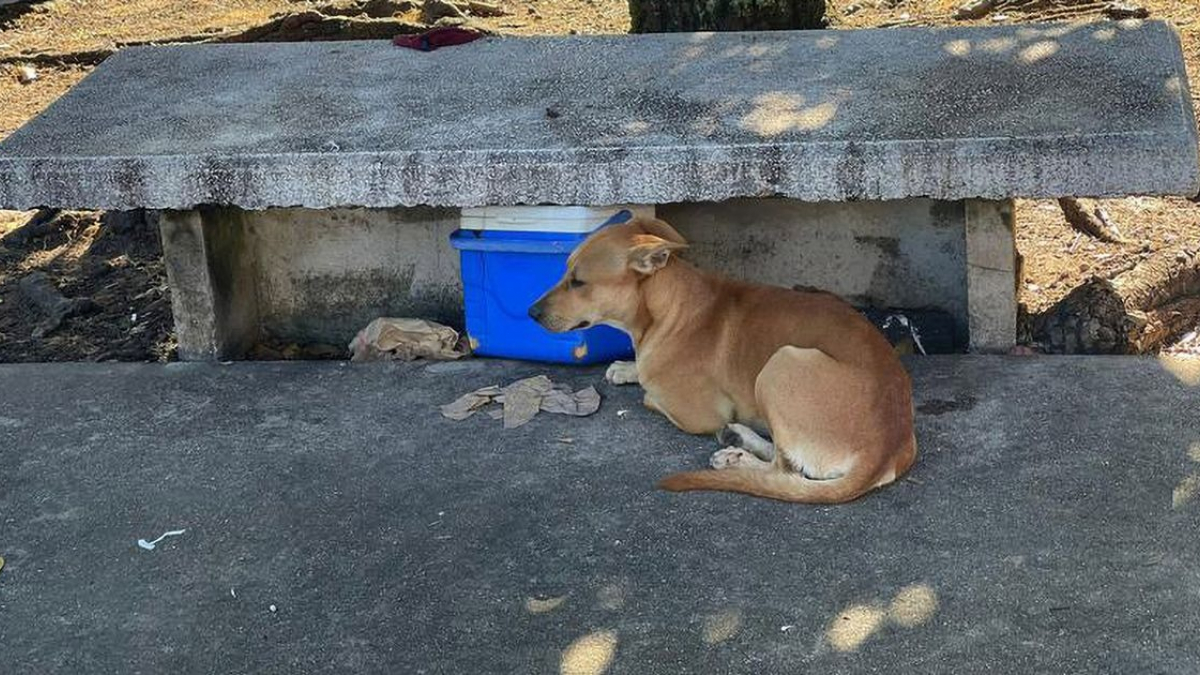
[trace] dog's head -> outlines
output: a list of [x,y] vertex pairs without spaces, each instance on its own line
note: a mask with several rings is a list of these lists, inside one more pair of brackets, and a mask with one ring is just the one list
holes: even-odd
[[608,226],[590,235],[568,258],[566,275],[529,309],[529,316],[551,331],[560,332],[580,329],[599,324],[608,324],[622,328],[631,324],[640,306],[639,289],[641,281],[668,265],[673,255],[687,246],[685,239],[669,225],[661,220],[645,218],[635,218],[626,223]]

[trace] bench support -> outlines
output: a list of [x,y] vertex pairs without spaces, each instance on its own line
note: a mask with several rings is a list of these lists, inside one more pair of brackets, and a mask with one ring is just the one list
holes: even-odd
[[461,323],[462,296],[457,253],[449,247],[448,237],[458,224],[458,210],[419,207],[387,209],[286,209],[244,210],[232,207],[204,207],[189,211],[161,211],[160,230],[175,319],[178,354],[181,360],[227,360],[241,358],[258,343],[345,346],[359,329],[378,316],[420,317],[448,323]]
[[[457,255],[447,242],[458,223],[457,209],[270,209],[256,212],[231,207],[203,207],[193,211],[161,211],[160,229],[175,318],[179,358],[186,360],[237,360],[259,342],[346,345],[359,328],[380,316],[413,316],[461,326],[462,294]],[[677,227],[692,243],[687,256],[699,266],[749,280],[785,286],[814,286],[833,291],[859,307],[935,310],[953,318],[955,343],[979,352],[1003,352],[1015,344],[1016,272],[1011,201],[913,199],[882,202],[813,203],[787,199],[740,199],[717,203],[659,205],[658,214]]]
[[177,349],[180,360],[220,360],[240,357],[257,339],[258,305],[253,271],[255,263],[251,248],[245,244],[248,234],[235,209],[207,208],[189,211],[162,211],[158,218],[176,328]]
[[1012,201],[966,200],[965,206],[966,264],[969,335],[971,352],[1006,352],[1014,346],[1016,337],[1017,299],[1017,270]]

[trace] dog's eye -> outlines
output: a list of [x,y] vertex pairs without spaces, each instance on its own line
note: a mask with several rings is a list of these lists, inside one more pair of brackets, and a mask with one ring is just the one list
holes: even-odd
[[568,286],[571,288],[578,288],[584,286],[585,282],[581,280],[576,277],[572,277],[568,282]]

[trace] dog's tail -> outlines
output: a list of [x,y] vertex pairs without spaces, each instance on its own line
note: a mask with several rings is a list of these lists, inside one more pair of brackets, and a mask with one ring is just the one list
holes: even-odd
[[844,476],[827,480],[815,480],[805,477],[802,473],[773,469],[725,469],[682,472],[667,476],[658,483],[659,488],[674,492],[705,490],[734,492],[791,502],[821,504],[841,503],[851,501],[894,479],[881,480],[881,468],[873,463],[856,463]]

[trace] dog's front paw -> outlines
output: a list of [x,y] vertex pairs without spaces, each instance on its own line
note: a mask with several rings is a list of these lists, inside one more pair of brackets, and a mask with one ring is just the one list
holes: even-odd
[[743,467],[762,462],[749,452],[741,448],[735,447],[728,447],[714,453],[709,462],[714,469],[723,469]]
[[636,362],[624,361],[615,361],[606,369],[605,380],[614,385],[621,385],[639,383]]

